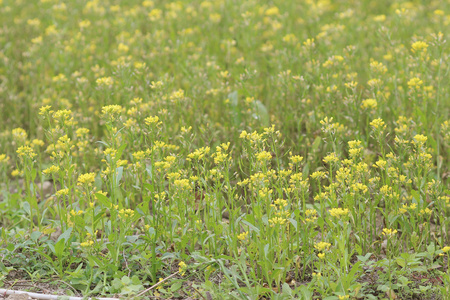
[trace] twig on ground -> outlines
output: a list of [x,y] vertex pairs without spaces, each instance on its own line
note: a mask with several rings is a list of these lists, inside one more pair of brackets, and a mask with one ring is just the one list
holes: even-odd
[[167,277],[161,281],[160,281],[154,285],[150,287],[136,295],[131,298],[133,298],[141,296],[158,286],[167,280],[175,276],[181,272],[179,271],[177,271],[177,272]]
[[72,289],[72,290],[75,294],[79,294],[79,293],[73,286],[66,282],[62,280],[58,280],[58,281],[63,283],[65,284]]
[[[0,294],[7,296],[17,294],[22,294],[27,295],[32,298],[44,300],[59,299],[63,296],[59,295],[54,295],[35,293],[27,292],[23,291],[19,291],[4,289],[0,289]],[[68,296],[64,296],[66,300],[84,300],[86,299],[89,300],[94,298],[73,297],[69,296]],[[107,298],[95,297],[94,299],[103,300],[119,300],[119,298]]]
[[190,287],[193,288],[196,293],[198,293],[199,296],[203,299],[207,300],[197,289],[192,286]]

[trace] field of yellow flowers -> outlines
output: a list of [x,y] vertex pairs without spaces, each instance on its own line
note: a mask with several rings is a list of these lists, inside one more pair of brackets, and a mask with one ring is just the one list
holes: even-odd
[[0,291],[25,290],[44,294],[139,299],[450,299],[450,162],[450,70],[449,63],[450,1],[356,0],[306,0],[302,1],[170,0],[0,0]]

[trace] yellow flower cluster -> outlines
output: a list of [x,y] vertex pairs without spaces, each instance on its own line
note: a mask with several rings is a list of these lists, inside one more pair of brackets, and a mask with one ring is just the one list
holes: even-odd
[[329,164],[333,164],[339,161],[339,159],[336,154],[336,153],[333,152],[326,156],[325,157],[323,160],[323,162]]
[[114,79],[113,81],[112,77],[101,77],[96,80],[97,85],[100,87],[111,87],[114,83]]
[[162,125],[162,120],[161,122],[158,116],[151,116],[146,118],[145,117],[145,121],[144,119],[146,125],[149,126],[158,126]]
[[330,134],[340,133],[344,132],[346,129],[344,125],[337,122],[333,123],[333,117],[330,118],[326,117],[324,119],[320,121],[320,123],[322,126],[322,131],[325,133],[332,133]]
[[7,154],[0,154],[0,163],[5,163],[9,161],[10,157],[8,156],[5,155]]
[[203,147],[198,149],[197,149],[192,153],[188,154],[188,159],[191,160],[202,160],[210,151],[210,147]]
[[[90,233],[86,233],[86,239],[85,241],[80,243],[80,245],[81,247],[86,248],[91,247],[94,243],[93,237]],[[97,230],[94,234],[94,236],[96,236],[98,232]]]
[[319,251],[318,256],[321,260],[322,259],[325,257],[325,252],[329,251],[331,246],[331,244],[326,242],[318,242],[320,243],[315,243],[314,248]]
[[318,218],[318,214],[316,210],[311,209],[307,209],[305,212],[305,222],[308,223],[313,223]]
[[262,151],[262,152],[256,154],[257,161],[262,162],[267,162],[271,160],[272,159],[272,155],[271,153],[266,151]]
[[85,173],[87,174],[83,174],[78,177],[78,181],[77,185],[80,186],[84,185],[91,186],[92,186],[92,184],[95,180],[95,173]]
[[416,41],[411,45],[411,49],[413,53],[421,52],[425,53],[427,51],[428,45],[426,42],[420,41]]
[[386,126],[384,122],[381,118],[379,118],[372,120],[370,123],[370,124],[374,130],[383,130],[387,127]]
[[349,209],[335,208],[333,208],[329,210],[330,215],[339,219],[339,218],[347,216],[349,213]]
[[383,235],[390,237],[394,236],[397,232],[397,230],[396,229],[392,229],[384,228],[382,232]]
[[362,101],[361,108],[368,110],[375,110],[377,107],[377,101],[374,99],[366,99]]
[[133,217],[135,212],[133,211],[135,210],[129,209],[121,209],[117,212],[119,213],[119,217],[125,219],[127,219]]
[[185,262],[182,261],[178,264],[179,268],[179,272],[181,276],[185,276],[184,275],[187,269],[187,266]]
[[249,234],[249,233],[250,232],[246,231],[241,233],[237,236],[238,240],[244,241],[245,240],[246,240]]
[[38,155],[33,151],[33,150],[31,147],[27,146],[20,146],[17,151],[18,156],[22,158],[32,159]]

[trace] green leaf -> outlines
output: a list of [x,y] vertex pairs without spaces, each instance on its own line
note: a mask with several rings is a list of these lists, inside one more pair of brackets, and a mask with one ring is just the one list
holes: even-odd
[[266,127],[268,127],[270,123],[269,114],[267,109],[263,103],[261,101],[257,100],[253,103],[255,104],[256,114],[257,119],[259,119],[262,125]]
[[127,144],[123,144],[117,151],[116,159],[120,159],[121,156],[124,150],[127,146]]
[[23,201],[21,205],[23,210],[28,214],[31,214],[31,210],[30,205],[28,201]]
[[127,276],[123,276],[121,280],[124,285],[129,285],[131,283],[131,279]]
[[405,260],[400,258],[397,258],[396,261],[399,266],[403,268],[406,266]]
[[314,141],[312,146],[313,152],[317,152],[321,144],[322,139],[321,138],[320,136],[317,136]]
[[123,173],[123,167],[121,166],[122,167],[118,167],[116,170],[117,177],[116,178],[116,186],[118,186],[121,179],[122,179]]
[[65,239],[60,239],[55,245],[55,255],[59,258],[61,258],[63,253],[64,253],[65,245]]
[[234,91],[230,93],[229,93],[227,97],[229,99],[232,106],[237,106],[238,104],[238,91]]
[[[152,166],[153,165],[149,164],[146,166],[146,170],[149,176],[149,177],[151,181],[153,179]],[[152,184],[151,186],[153,187]]]
[[368,260],[369,260],[372,255],[372,253],[368,253],[364,256],[357,255],[358,260],[364,263]]
[[297,230],[297,225],[298,225],[296,220],[294,218],[290,218],[289,220],[292,225],[294,226],[295,230]]
[[144,189],[145,187],[149,192],[153,193],[154,191],[154,187],[153,185],[148,183],[144,183],[143,187],[144,185]]
[[354,278],[354,276],[359,270],[360,272],[360,267],[361,261],[359,261],[355,263],[352,268],[347,277],[350,278]]
[[178,290],[182,287],[182,282],[180,281],[178,281],[173,284],[172,285],[170,289],[171,292],[174,292]]
[[313,292],[309,290],[307,286],[302,285],[299,289],[301,293],[303,296],[303,298],[308,300],[312,299],[313,293]]
[[417,203],[420,203],[420,198],[421,200],[420,194],[419,192],[415,190],[411,190],[411,194],[413,197],[413,199],[415,199]]
[[123,286],[122,281],[120,279],[116,278],[112,281],[112,284],[111,285],[114,290],[114,292],[116,292],[120,291]]
[[260,231],[259,229],[252,224],[245,220],[242,220],[242,224],[243,223],[249,227],[251,229],[257,233],[261,232]]
[[282,289],[282,294],[285,295],[292,296],[292,290],[289,285],[290,284],[284,283],[283,282]]
[[109,208],[111,206],[111,202],[108,197],[107,197],[104,195],[100,193],[96,193],[95,196],[104,206]]
[[36,242],[38,239],[42,234],[42,233],[38,231],[35,231],[31,233],[30,238],[32,241]]
[[57,241],[58,242],[63,239],[67,242],[69,239],[71,235],[73,228],[71,227],[69,228],[65,231],[65,232],[60,235]]

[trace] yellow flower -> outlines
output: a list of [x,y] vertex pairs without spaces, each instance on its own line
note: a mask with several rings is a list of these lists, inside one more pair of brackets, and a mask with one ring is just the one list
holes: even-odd
[[415,143],[420,144],[422,145],[426,143],[427,139],[427,137],[423,135],[419,134],[418,134],[414,136]]
[[81,29],[89,27],[91,24],[92,23],[88,20],[83,20],[78,23],[78,24],[80,28]]
[[421,41],[417,41],[412,44],[411,49],[413,53],[419,52],[423,52],[425,53],[427,51],[428,45],[426,42]]
[[122,106],[118,105],[110,105],[102,107],[102,117],[107,117],[112,118],[116,117],[121,114],[122,110],[123,110]]
[[120,210],[119,211],[119,217],[122,218],[127,219],[131,217],[133,217],[134,213],[135,213],[134,210],[130,209],[122,209]]
[[366,109],[368,109],[373,110],[377,108],[377,101],[374,99],[367,99],[362,101],[361,108]]
[[213,13],[209,15],[209,20],[213,23],[218,23],[220,22],[222,18],[220,14],[216,13]]
[[291,156],[289,158],[293,164],[297,164],[301,162],[303,159],[303,157],[299,155],[294,155],[293,157],[291,153]]
[[114,79],[113,81],[112,77],[101,77],[96,80],[97,85],[101,87],[109,87],[113,85],[114,83]]
[[387,162],[385,160],[381,159],[380,159],[376,162],[376,166],[381,169],[382,169],[386,166]]
[[323,259],[325,257],[325,253],[318,253],[318,257],[321,259]]
[[382,14],[383,15],[378,15],[374,17],[373,18],[374,21],[377,22],[384,22],[386,19],[386,15]]
[[279,10],[278,8],[274,6],[275,7],[272,7],[268,9],[265,11],[265,15],[268,16],[279,15]]
[[65,188],[67,189],[62,189],[56,192],[56,196],[61,196],[68,195],[69,191],[69,189]]
[[159,125],[163,123],[161,122],[159,122],[159,117],[157,116],[153,116],[148,117],[144,120],[146,125],[150,126],[151,125],[155,125],[153,124]]
[[188,179],[179,179],[174,181],[174,186],[179,188],[183,190],[189,190],[191,187],[190,183]]
[[272,227],[276,225],[282,225],[286,223],[287,221],[287,219],[282,217],[274,217],[270,219],[269,220],[270,226]]
[[18,157],[23,157],[27,158],[32,159],[36,156],[37,156],[36,152],[35,154],[32,148],[28,146],[22,146],[18,148],[17,153],[20,156]]
[[329,214],[334,217],[339,218],[343,216],[347,216],[349,213],[349,209],[336,208],[330,209]]
[[32,145],[38,147],[42,147],[44,145],[44,141],[37,139],[33,139],[33,141],[31,143]]
[[328,164],[335,163],[339,161],[338,156],[337,158],[336,153],[332,152],[334,153],[331,153],[324,158],[323,161],[324,162]]
[[93,185],[92,184],[95,180],[95,173],[88,173],[81,175],[78,177],[78,181],[77,185],[80,186],[85,184],[89,186]]
[[87,241],[80,243],[80,246],[83,247],[89,247],[93,245],[95,243],[91,240],[90,240],[88,241]]
[[270,153],[266,151],[262,151],[262,152],[256,154],[256,156],[257,160],[261,162],[262,161],[267,161],[271,160],[272,156],[271,153]]
[[144,151],[137,151],[139,152],[135,152],[132,154],[135,160],[139,160],[137,161],[144,159],[146,154]]
[[197,149],[192,153],[188,154],[188,159],[191,160],[191,159],[196,160],[200,160],[204,158],[210,151],[210,147],[204,147]]
[[160,19],[162,15],[162,10],[158,9],[153,9],[148,13],[148,17],[149,17],[151,21],[155,21]]
[[121,52],[125,53],[129,51],[129,47],[126,45],[122,43],[121,42],[118,46],[118,51]]
[[179,271],[181,276],[184,276],[185,272],[186,272],[187,266],[185,262],[181,261],[178,265],[179,265]]
[[13,177],[22,176],[24,175],[24,172],[20,170],[16,169],[12,171],[11,174]]
[[317,171],[315,172],[310,175],[312,179],[316,179],[319,180],[325,177],[326,175],[326,173],[321,171]]
[[51,113],[50,108],[51,110],[51,106],[49,105],[41,107],[39,111],[39,115],[45,115],[47,113]]
[[10,158],[11,157],[4,155],[6,154],[1,154],[0,157],[0,163],[8,162]]
[[317,218],[317,211],[312,209],[307,209],[305,212],[305,217],[306,215],[305,222],[311,222],[311,223],[315,221]]
[[378,129],[382,130],[386,128],[386,126],[384,122],[381,118],[379,118],[372,120],[370,123],[370,124],[374,129]]
[[314,248],[318,250],[319,251],[328,251],[331,246],[331,244],[326,242],[318,242],[320,243],[315,243]]
[[397,230],[396,229],[392,229],[384,228],[382,234],[386,236],[390,237],[396,234],[397,232]]
[[12,130],[12,133],[14,140],[20,140],[24,141],[27,137],[27,134],[25,130],[21,128],[16,128]]
[[411,89],[417,88],[416,89],[420,88],[421,85],[423,85],[423,81],[419,78],[415,77],[411,79],[410,79],[407,84]]
[[249,234],[249,232],[247,231],[245,232],[244,232],[238,235],[237,238],[242,241],[246,239],[247,239],[247,238]]

